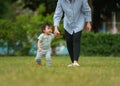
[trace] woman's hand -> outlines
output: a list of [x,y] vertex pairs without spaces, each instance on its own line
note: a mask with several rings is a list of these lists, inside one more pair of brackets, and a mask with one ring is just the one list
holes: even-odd
[[57,37],[61,34],[60,33],[57,26],[55,26],[54,33],[55,37]]
[[91,31],[91,23],[89,22],[87,22],[86,27],[86,31],[89,32]]

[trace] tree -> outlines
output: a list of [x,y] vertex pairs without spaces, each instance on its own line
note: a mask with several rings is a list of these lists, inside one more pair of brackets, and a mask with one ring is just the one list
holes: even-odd
[[92,1],[93,7],[93,27],[92,25],[94,32],[98,32],[100,27],[101,27],[102,20],[103,21],[104,21],[108,18],[112,16],[112,14],[110,13],[115,12],[120,10],[120,0],[94,0]]
[[54,11],[56,6],[57,0],[24,0],[25,5],[24,6],[23,8],[29,8],[34,11],[38,8],[40,4],[45,4],[46,10],[46,12],[44,13],[48,14],[49,12],[49,14],[53,12]]
[[10,18],[12,15],[12,5],[11,7],[12,3],[13,3],[17,1],[18,0],[0,0],[0,18]]

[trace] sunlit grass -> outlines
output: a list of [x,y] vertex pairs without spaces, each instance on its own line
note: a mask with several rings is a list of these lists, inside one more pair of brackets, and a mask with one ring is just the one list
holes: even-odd
[[118,57],[82,57],[79,59],[80,67],[67,67],[67,66],[70,62],[70,58],[69,60],[68,56],[62,56],[56,57],[58,56],[52,58],[52,66],[50,67],[46,67],[45,65],[45,61],[44,57],[42,60],[43,62],[43,66],[41,67],[35,64],[34,57],[27,57],[23,56],[25,57],[0,57],[0,86],[119,86],[120,82],[120,58]]

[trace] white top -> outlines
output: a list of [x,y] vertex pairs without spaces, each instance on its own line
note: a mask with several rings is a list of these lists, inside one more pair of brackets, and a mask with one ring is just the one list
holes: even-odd
[[51,44],[53,37],[54,39],[54,34],[50,33],[52,34],[45,36],[47,35],[43,35],[45,34],[43,33],[39,35],[38,39],[39,39],[41,43],[40,47],[44,50],[46,50],[50,48],[51,48]]

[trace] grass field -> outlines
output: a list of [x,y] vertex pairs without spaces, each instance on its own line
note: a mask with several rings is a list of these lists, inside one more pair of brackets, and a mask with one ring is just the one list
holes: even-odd
[[45,65],[45,61],[44,57],[42,60],[43,62],[43,66],[41,67],[35,64],[34,57],[27,57],[23,56],[25,57],[0,57],[0,86],[119,86],[120,84],[120,58],[118,57],[82,57],[79,59],[80,67],[67,67],[67,66],[70,62],[69,56],[53,57],[52,60],[53,63],[51,67],[46,67]]

